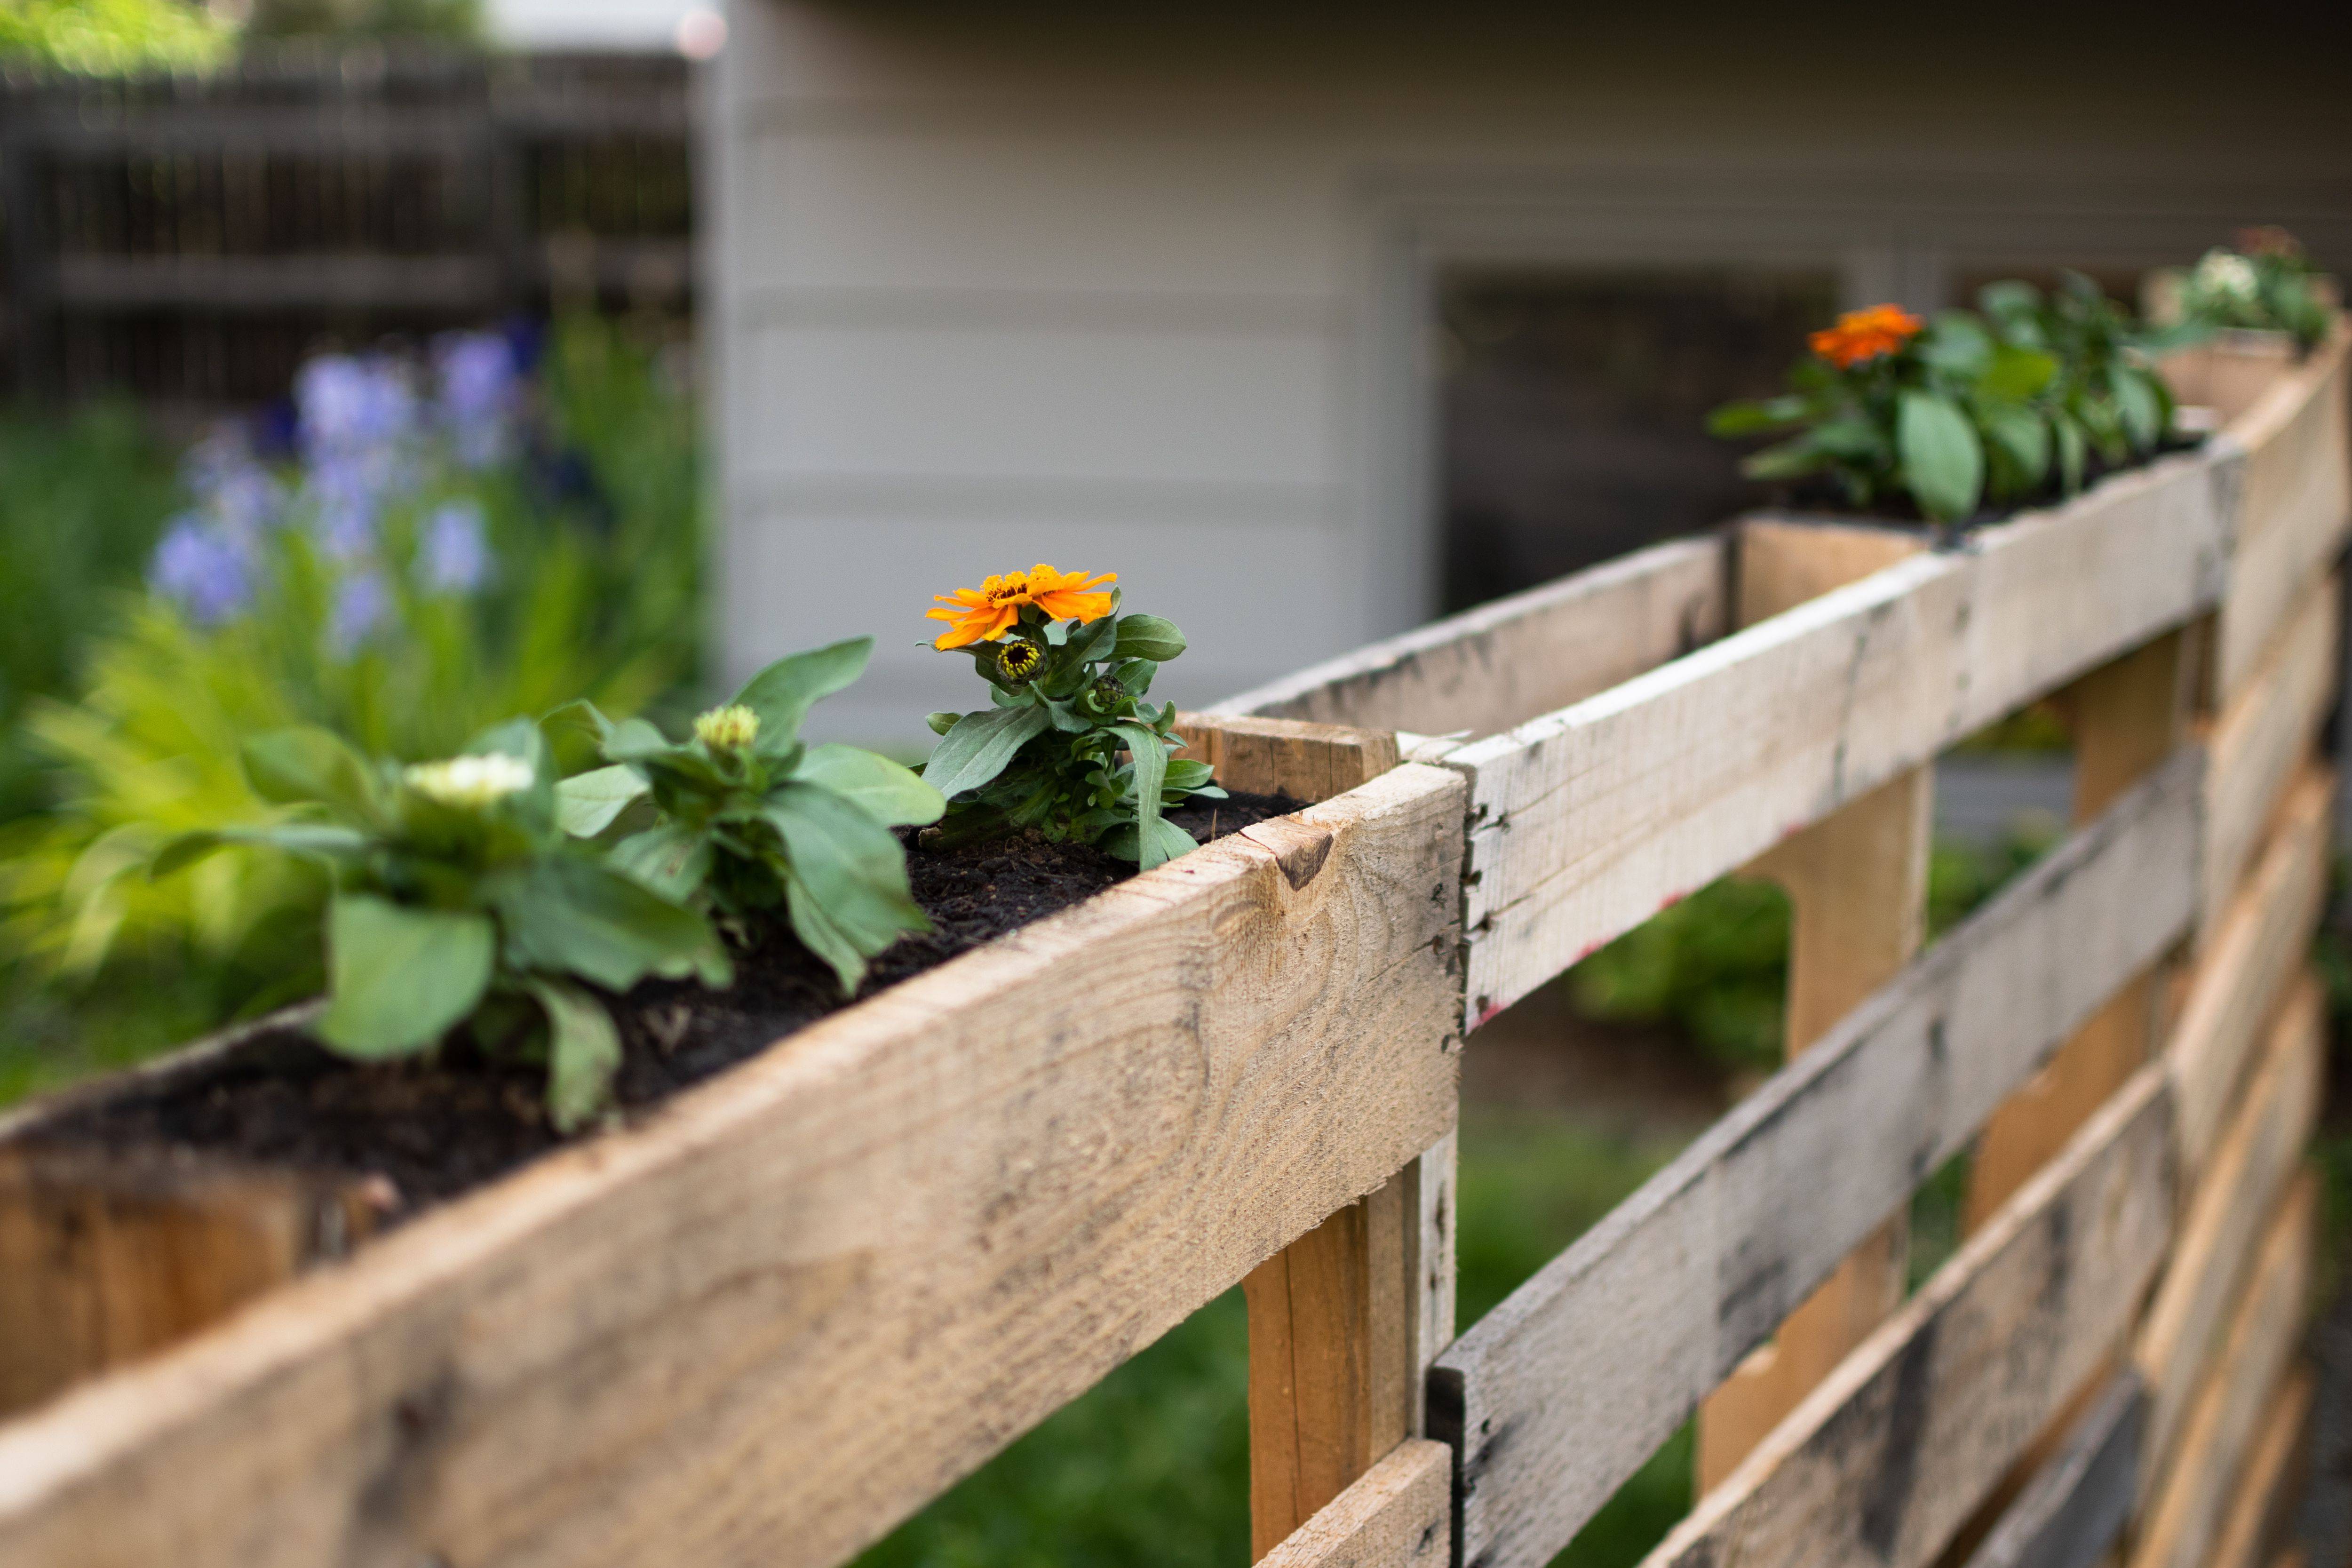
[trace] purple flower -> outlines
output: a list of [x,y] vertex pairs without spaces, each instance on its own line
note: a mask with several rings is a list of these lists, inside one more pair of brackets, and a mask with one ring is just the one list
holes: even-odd
[[416,422],[415,400],[404,368],[394,359],[380,356],[322,355],[307,362],[298,374],[294,391],[302,449],[309,455],[394,446],[413,435]]
[[330,644],[340,657],[349,658],[386,624],[394,608],[390,592],[382,575],[372,570],[349,575],[339,587],[330,618],[328,632]]
[[446,333],[436,343],[439,387],[436,417],[461,463],[475,469],[488,466],[503,456],[519,387],[519,370],[511,346],[499,333]]
[[425,524],[419,549],[419,561],[426,584],[437,592],[472,593],[486,582],[492,564],[481,510],[478,503],[467,500],[449,502],[434,512]]
[[284,499],[277,480],[256,459],[241,427],[225,422],[191,447],[182,459],[182,479],[201,510],[238,538],[252,541],[278,520]]
[[184,512],[173,521],[157,547],[150,566],[150,582],[154,590],[174,602],[191,619],[202,626],[215,626],[242,611],[252,595],[253,563],[251,543],[195,514]]

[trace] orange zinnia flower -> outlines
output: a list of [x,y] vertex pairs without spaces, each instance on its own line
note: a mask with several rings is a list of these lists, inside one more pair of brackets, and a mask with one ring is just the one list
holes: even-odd
[[959,589],[950,595],[935,595],[939,606],[927,611],[927,617],[950,623],[950,629],[940,636],[934,647],[944,651],[979,641],[999,639],[1018,622],[1021,606],[1034,604],[1051,619],[1097,620],[1110,613],[1113,596],[1107,593],[1087,591],[1118,580],[1116,572],[1089,577],[1084,571],[1066,574],[1041,562],[1027,572],[988,576],[979,590]]
[[1843,314],[1833,327],[1811,333],[1809,342],[1813,353],[1842,369],[1897,351],[1922,329],[1922,320],[1890,303]]

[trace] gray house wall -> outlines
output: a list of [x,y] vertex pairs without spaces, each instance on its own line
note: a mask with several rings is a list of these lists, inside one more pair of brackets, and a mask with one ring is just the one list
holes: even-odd
[[735,676],[783,651],[863,631],[880,638],[872,673],[824,717],[833,733],[919,743],[923,711],[970,700],[968,668],[924,650],[929,595],[1034,561],[1120,573],[1136,605],[1175,616],[1194,639],[1164,689],[1198,703],[1425,617],[1434,603],[1430,313],[1433,279],[1454,265],[1748,263],[1834,268],[1849,300],[1940,304],[1963,275],[2074,264],[2123,269],[2189,259],[2243,222],[2285,222],[2324,256],[2352,257],[2352,105],[2340,89],[2343,21],[2282,31],[2248,12],[2183,37],[2023,14],[1862,25],[1681,12],[1532,19],[1493,8],[1125,11],[1045,6],[848,5],[736,0],[713,103],[709,310],[721,499],[719,659]]

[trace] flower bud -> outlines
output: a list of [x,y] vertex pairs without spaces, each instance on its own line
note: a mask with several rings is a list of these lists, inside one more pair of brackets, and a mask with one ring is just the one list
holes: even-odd
[[761,723],[758,713],[745,705],[730,704],[706,711],[695,719],[693,727],[697,738],[712,751],[738,751],[749,748],[757,737]]
[[1024,639],[1006,642],[998,654],[996,661],[1000,678],[1007,686],[1018,686],[1031,679],[1042,665],[1043,656],[1035,645]]
[[478,811],[530,786],[535,777],[532,766],[522,759],[499,752],[411,765],[402,774],[409,788],[440,805],[457,809]]

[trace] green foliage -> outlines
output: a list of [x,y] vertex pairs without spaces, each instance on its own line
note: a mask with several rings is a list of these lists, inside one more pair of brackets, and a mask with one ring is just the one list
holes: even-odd
[[8,0],[0,5],[0,60],[20,60],[82,75],[114,75],[159,70],[201,70],[221,64],[235,48],[236,32],[199,5],[177,0]]
[[1710,1059],[1727,1068],[1769,1073],[1780,1062],[1790,917],[1788,898],[1777,886],[1756,879],[1726,878],[1704,887],[1586,958],[1569,973],[1575,1005],[1587,1016],[1606,1021],[1673,1025]]
[[968,647],[977,672],[989,685],[993,707],[961,715],[934,712],[929,722],[941,738],[922,774],[950,802],[936,842],[955,843],[1034,829],[1051,840],[1090,844],[1147,869],[1194,848],[1192,837],[1163,818],[1162,810],[1192,798],[1223,798],[1206,763],[1171,757],[1184,745],[1173,733],[1176,705],[1145,700],[1158,667],[1184,651],[1183,635],[1171,621],[1145,615],[1118,616],[1114,592],[1110,613],[1088,621],[1051,619],[1034,605],[1023,605],[1005,642],[982,641]]
[[[550,1117],[560,1131],[572,1131],[604,1108],[621,1052],[613,1021],[585,984],[618,993],[652,974],[729,984],[731,966],[708,921],[610,868],[558,825],[553,754],[535,724],[519,719],[485,731],[459,758],[407,766],[363,759],[331,731],[310,727],[257,735],[243,749],[252,790],[278,809],[262,824],[188,833],[162,847],[150,868],[163,877],[233,844],[262,847],[318,865],[331,890],[327,910],[328,1005],[314,1031],[326,1045],[355,1059],[378,1060],[429,1053],[450,1029],[471,1020],[485,1049],[538,1055],[547,1062]],[[517,1020],[534,1012],[544,1020],[544,1032]]]
[[559,817],[566,830],[585,838],[613,832],[640,800],[649,801],[654,819],[620,837],[612,851],[615,865],[665,899],[712,911],[739,930],[785,913],[801,942],[834,969],[845,993],[856,990],[869,960],[906,932],[929,929],[909,889],[903,848],[890,828],[936,823],[946,807],[941,795],[899,763],[851,746],[803,744],[798,731],[811,705],[854,682],[870,657],[872,638],[856,638],[779,660],[751,678],[730,703],[698,716],[690,740],[672,742],[643,719],[614,724],[591,704],[576,704],[556,717],[587,725],[608,765],[562,781],[557,792]]
[[483,35],[481,0],[257,0],[247,25],[247,34],[255,38],[357,40],[362,39],[431,40],[462,44],[481,42]]
[[44,800],[36,752],[17,722],[33,698],[62,692],[72,683],[86,632],[112,611],[110,592],[131,585],[178,498],[172,462],[129,406],[106,404],[61,418],[24,412],[0,421],[0,824],[36,807]]
[[2301,244],[2283,228],[2252,229],[2241,235],[2237,249],[2210,249],[2181,282],[2179,300],[2183,325],[2195,334],[2231,329],[2284,331],[2294,336],[2299,346],[2307,349],[2326,335],[2330,319],[2329,305],[2320,288],[2320,274]]
[[2111,468],[2153,454],[2170,425],[2172,399],[2151,363],[2159,341],[2105,298],[2089,279],[2071,273],[2053,296],[2016,281],[1990,285],[1979,296],[1983,315],[1948,310],[1925,324],[1886,305],[1850,315],[1816,338],[1816,353],[1791,369],[1789,394],[1769,400],[1727,405],[1710,417],[1710,430],[1727,438],[1791,429],[1797,434],[1745,459],[1744,472],[1765,480],[1827,479],[1858,510],[1910,505],[1940,524],[1965,521],[1985,505],[2017,506],[2053,490],[2071,495],[2084,485],[2092,454]]

